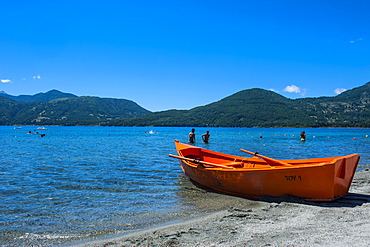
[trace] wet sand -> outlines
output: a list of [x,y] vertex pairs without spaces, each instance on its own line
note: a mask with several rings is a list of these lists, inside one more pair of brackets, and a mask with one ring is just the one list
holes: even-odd
[[[263,200],[256,201],[240,198],[233,201],[228,209],[192,219],[126,234],[118,234],[96,239],[71,243],[63,246],[187,246],[370,246],[370,168],[356,173],[348,195],[334,202],[327,203],[305,202],[299,198],[287,196],[279,198],[263,198]],[[204,203],[209,205],[210,201],[206,199]]]

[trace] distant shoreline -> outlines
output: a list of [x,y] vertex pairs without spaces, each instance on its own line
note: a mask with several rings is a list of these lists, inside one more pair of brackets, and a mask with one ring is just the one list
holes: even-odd
[[235,127],[221,126],[217,127],[213,126],[212,127],[208,126],[128,126],[106,125],[55,125],[21,125],[13,124],[11,125],[0,125],[0,126],[5,127],[37,127],[41,126],[56,127],[143,127],[148,128],[152,127],[159,128],[163,127],[164,128],[170,128],[172,127],[179,128],[221,128],[252,129],[258,129],[256,128],[265,129],[271,129],[275,128],[280,129],[290,129],[288,128],[297,129],[370,129],[370,127]]

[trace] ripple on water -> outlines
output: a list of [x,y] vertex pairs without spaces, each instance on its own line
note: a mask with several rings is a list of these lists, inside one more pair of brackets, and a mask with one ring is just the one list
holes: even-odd
[[[168,157],[169,153],[175,154],[173,140],[177,139],[186,143],[189,128],[177,128],[81,127],[48,127],[45,138],[24,134],[35,128],[26,126],[20,131],[15,131],[12,127],[0,126],[0,141],[5,148],[0,149],[0,213],[1,217],[0,230],[0,244],[17,245],[47,245],[59,243],[74,239],[136,229],[168,221],[218,209],[236,203],[246,203],[245,200],[220,194],[207,192],[194,186],[182,173],[178,161]],[[360,167],[369,167],[368,147],[370,139],[365,137],[369,134],[367,129],[306,129],[307,141],[303,143],[294,135],[299,136],[301,129],[196,128],[198,146],[222,152],[238,155],[246,155],[238,150],[242,148],[276,158],[309,158],[341,155],[358,152],[361,156]],[[199,137],[206,129],[211,131],[211,142],[207,145],[199,142]],[[263,134],[263,140],[258,137]]]

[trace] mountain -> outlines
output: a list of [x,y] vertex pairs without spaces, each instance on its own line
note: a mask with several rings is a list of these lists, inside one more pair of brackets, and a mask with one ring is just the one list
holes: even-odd
[[[109,125],[110,121],[142,116],[150,112],[132,101],[123,99],[113,99],[93,97],[66,97],[54,99],[47,101],[35,101],[29,102],[17,101],[4,96],[0,96],[0,125]],[[47,97],[65,96],[65,94],[59,94],[53,90],[32,99],[46,100]]]
[[298,105],[312,117],[316,122],[320,124],[320,127],[370,127],[370,81],[368,83],[362,86],[346,91],[341,94],[334,97],[307,98],[297,100]]
[[19,101],[28,102],[33,102],[37,101],[40,102],[44,102],[55,99],[64,98],[79,97],[75,95],[68,93],[64,93],[54,89],[55,90],[51,90],[45,93],[40,93],[33,95],[22,95],[16,96],[10,95],[6,93],[3,91],[0,92],[0,96],[4,96],[11,99]]
[[274,92],[256,88],[241,91],[209,105],[194,108],[190,110],[172,110],[147,114],[137,118],[114,121],[113,123],[118,125],[137,126],[153,125],[158,126],[214,126],[245,127],[370,127],[370,82],[363,86],[349,90],[337,96],[333,97],[306,98],[300,99],[289,99]]
[[0,94],[0,125],[96,125],[137,126],[180,126],[237,127],[370,127],[370,81],[368,83],[360,87],[354,88],[334,97],[327,97],[290,99],[271,91],[256,88],[240,91],[217,102],[187,110],[171,110],[159,112],[151,112],[141,107],[134,102],[122,99],[112,99],[93,97],[79,97],[53,90],[43,94],[38,94],[31,96],[32,102],[16,100]]
[[190,110],[173,110],[161,112],[156,112],[137,118],[123,121],[123,125],[131,125],[140,126],[144,125],[165,126],[192,126],[196,127],[201,126],[218,127],[222,126],[237,127],[251,127],[255,126],[266,127],[271,125],[278,126],[299,126],[301,122],[313,122],[305,112],[295,107],[294,100],[286,98],[274,92],[256,88],[241,91],[225,98],[217,102],[212,103],[208,105],[194,108]]

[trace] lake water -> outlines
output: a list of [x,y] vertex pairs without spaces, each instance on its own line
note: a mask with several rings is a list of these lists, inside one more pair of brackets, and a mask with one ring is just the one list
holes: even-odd
[[[134,230],[219,209],[217,205],[218,198],[227,195],[210,195],[213,202],[207,207],[197,202],[202,199],[202,190],[196,188],[182,172],[179,166],[179,161],[169,157],[168,154],[177,154],[172,140],[187,142],[187,136],[192,128],[165,127],[49,127],[45,130],[37,130],[33,127],[24,126],[20,130],[10,126],[0,126],[0,245],[47,245],[66,242],[78,239]],[[361,155],[359,170],[370,166],[369,138],[370,129],[326,129],[254,128],[196,128],[197,146],[221,152],[237,155],[247,155],[238,150],[242,148],[275,158],[285,159],[336,156],[357,153]],[[203,144],[200,137],[208,129],[211,135],[210,144]],[[306,130],[307,139],[304,143],[299,140],[299,133]],[[26,133],[30,131],[42,133],[45,137]]]

